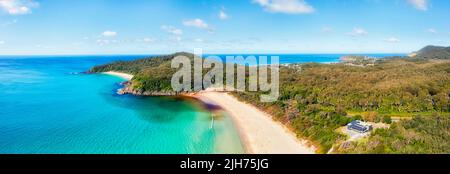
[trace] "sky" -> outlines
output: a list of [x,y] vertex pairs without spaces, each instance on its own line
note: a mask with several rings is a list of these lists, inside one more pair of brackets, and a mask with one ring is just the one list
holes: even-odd
[[74,55],[137,54],[162,54],[183,51],[192,52],[194,48],[202,48],[204,53],[228,54],[233,53],[285,53],[316,54],[351,53],[410,53],[428,45],[450,46],[450,1],[446,0],[126,0],[0,0],[0,55]]

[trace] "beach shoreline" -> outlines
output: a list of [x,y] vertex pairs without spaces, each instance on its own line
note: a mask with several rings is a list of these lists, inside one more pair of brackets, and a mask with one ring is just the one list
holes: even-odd
[[102,74],[110,75],[120,77],[129,81],[130,80],[134,77],[133,75],[126,73],[119,72],[113,71],[110,71],[101,73]]
[[[315,154],[315,148],[311,146],[307,145],[307,141],[299,139],[294,133],[281,123],[278,122],[272,119],[270,115],[249,104],[244,103],[227,93],[213,90],[208,90],[196,93],[183,94],[182,96],[196,99],[203,103],[216,105],[222,108],[230,116],[233,123],[238,132],[246,153],[251,154]],[[101,73],[120,77],[129,80],[133,79],[133,75],[119,72],[110,71]]]
[[271,118],[271,116],[252,105],[244,103],[238,100],[233,96],[225,92],[206,92],[200,92],[189,96],[201,100],[202,102],[211,103],[219,106],[228,113],[238,131],[246,153],[251,154],[315,154],[315,148],[311,146],[307,145],[307,141],[301,140],[291,131],[287,127]]

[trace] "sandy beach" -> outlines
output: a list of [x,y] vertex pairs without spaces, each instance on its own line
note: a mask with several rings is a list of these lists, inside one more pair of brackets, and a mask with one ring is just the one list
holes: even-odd
[[205,102],[211,103],[211,102],[220,106],[229,114],[233,121],[239,132],[247,153],[252,154],[315,154],[315,149],[306,145],[306,141],[302,141],[297,138],[294,133],[289,130],[282,124],[273,120],[269,115],[259,110],[253,106],[239,101],[229,94],[220,92],[201,92],[193,96]]
[[127,80],[131,80],[133,77],[133,75],[125,73],[111,71],[107,72],[101,73],[104,74],[116,76],[123,78]]
[[[297,138],[296,135],[279,122],[273,120],[271,116],[261,111],[252,105],[241,102],[234,97],[224,92],[217,92],[213,90],[207,90],[207,91],[196,93],[188,96],[196,98],[204,102],[218,105],[226,111],[233,121],[239,133],[246,152],[250,154],[315,154],[315,149],[307,145],[306,146],[306,141],[303,141]],[[132,79],[134,75],[123,73],[110,71],[102,74],[118,76],[128,80]]]

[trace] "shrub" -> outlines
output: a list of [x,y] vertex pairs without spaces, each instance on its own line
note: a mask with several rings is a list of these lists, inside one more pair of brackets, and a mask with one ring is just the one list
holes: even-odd
[[390,124],[392,123],[392,120],[390,116],[385,115],[384,117],[383,115],[383,123]]

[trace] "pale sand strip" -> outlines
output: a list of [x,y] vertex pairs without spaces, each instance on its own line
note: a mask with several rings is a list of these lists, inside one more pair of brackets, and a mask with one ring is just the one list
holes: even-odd
[[267,114],[259,110],[253,106],[239,101],[235,98],[227,93],[215,92],[201,92],[193,96],[206,102],[212,102],[220,106],[228,112],[239,132],[247,153],[254,154],[311,154],[315,153],[314,148],[306,145],[306,141],[300,141],[293,132],[292,132],[279,122],[275,121]]
[[110,72],[105,72],[101,73],[104,74],[116,76],[123,78],[127,80],[131,80],[133,77],[133,75],[125,73],[118,72],[112,71],[108,71]]
[[[239,133],[245,147],[246,152],[252,154],[314,154],[314,148],[306,145],[306,141],[301,141],[296,137],[294,133],[289,130],[279,122],[272,120],[271,116],[261,111],[253,106],[239,101],[228,93],[216,92],[209,90],[211,91],[198,93],[189,96],[197,98],[204,102],[217,104],[223,108],[229,114]],[[103,73],[104,74],[112,75],[121,77],[127,80],[131,80],[134,75],[111,71]]]

